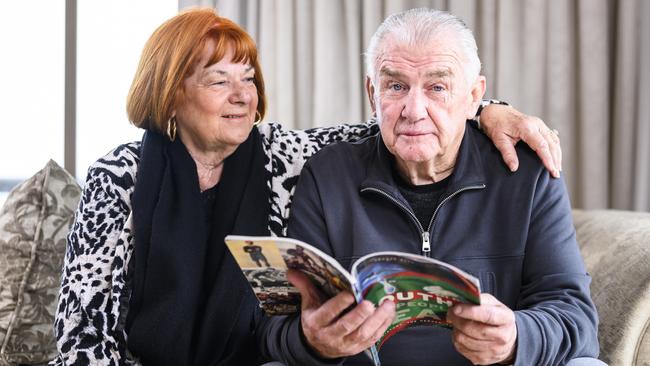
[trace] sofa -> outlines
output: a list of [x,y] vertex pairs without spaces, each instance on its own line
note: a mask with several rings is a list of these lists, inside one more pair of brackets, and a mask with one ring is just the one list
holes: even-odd
[[611,210],[574,210],[573,217],[580,249],[588,271],[592,277],[591,294],[600,315],[599,338],[601,351],[600,358],[612,366],[650,366],[650,213],[645,213]]
[[[0,212],[0,365],[41,365],[55,356],[56,350],[52,324],[56,309],[61,267],[65,251],[65,238],[72,221],[81,192],[75,179],[51,160],[42,170],[12,190]],[[600,359],[612,366],[650,366],[650,213],[642,213],[610,210],[594,211],[574,210],[574,222],[581,251],[592,279],[591,292],[600,316],[599,334],[601,350]]]

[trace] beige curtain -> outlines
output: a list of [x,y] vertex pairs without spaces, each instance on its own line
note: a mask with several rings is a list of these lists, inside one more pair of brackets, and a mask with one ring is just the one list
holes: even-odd
[[216,7],[220,13],[243,25],[258,42],[267,85],[270,106],[267,120],[280,121],[288,127],[303,128],[366,120],[369,112],[363,88],[364,72],[362,56],[369,38],[386,15],[409,8],[425,6],[449,11],[461,17],[475,33],[488,84],[488,96],[508,101],[522,111],[539,116],[560,132],[564,151],[564,172],[574,206],[581,208],[614,208],[650,211],[650,1],[638,0],[382,0],[180,0],[179,7],[198,5]]

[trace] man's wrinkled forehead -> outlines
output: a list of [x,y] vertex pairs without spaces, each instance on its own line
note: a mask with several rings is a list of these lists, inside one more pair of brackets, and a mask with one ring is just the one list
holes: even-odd
[[436,80],[440,81],[453,79],[456,75],[452,69],[441,65],[433,66],[428,65],[414,68],[405,68],[395,65],[384,64],[381,67],[378,74],[378,81],[385,80],[401,80],[399,81],[411,80],[414,78],[418,78],[425,81],[431,81]]
[[433,63],[438,63],[442,65],[435,70],[426,72],[444,73],[453,74],[453,64],[458,65],[462,65],[462,55],[457,44],[448,38],[441,37],[437,37],[432,39],[425,44],[415,45],[389,38],[384,41],[380,51],[377,54],[375,65],[380,74],[388,75],[395,72],[398,64],[415,69],[428,66]]
[[[431,70],[429,69],[423,71],[423,76],[426,78],[445,78],[450,77],[454,75],[453,71],[447,67],[443,67]],[[383,65],[379,72],[380,76],[392,78],[400,78],[404,76],[403,70],[399,68],[395,68],[388,65]]]

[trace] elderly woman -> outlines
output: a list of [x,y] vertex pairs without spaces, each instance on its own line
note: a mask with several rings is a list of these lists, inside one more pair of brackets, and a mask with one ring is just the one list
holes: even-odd
[[[222,241],[226,234],[283,235],[295,180],[306,159],[328,143],[355,140],[376,132],[375,123],[300,131],[286,131],[278,124],[258,125],[264,116],[266,107],[263,79],[254,42],[241,27],[205,8],[181,13],[160,26],[146,43],[127,101],[129,120],[145,130],[143,141],[121,145],[91,166],[68,242],[55,328],[60,356],[52,364],[122,364],[185,365],[260,364],[264,359],[253,336],[263,317],[251,290]],[[534,131],[528,139],[549,159],[553,139],[538,131],[549,131],[539,119],[526,119],[511,109],[505,109],[510,121],[507,128],[515,131],[492,132],[497,136],[516,135],[521,131]]]

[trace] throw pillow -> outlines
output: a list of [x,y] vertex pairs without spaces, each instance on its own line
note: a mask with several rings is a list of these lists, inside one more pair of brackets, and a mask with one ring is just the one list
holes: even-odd
[[11,191],[0,213],[0,365],[37,364],[56,357],[56,345],[53,330],[53,322],[57,304],[63,258],[65,253],[66,239],[80,196],[80,189],[74,178],[51,159],[43,169]]

